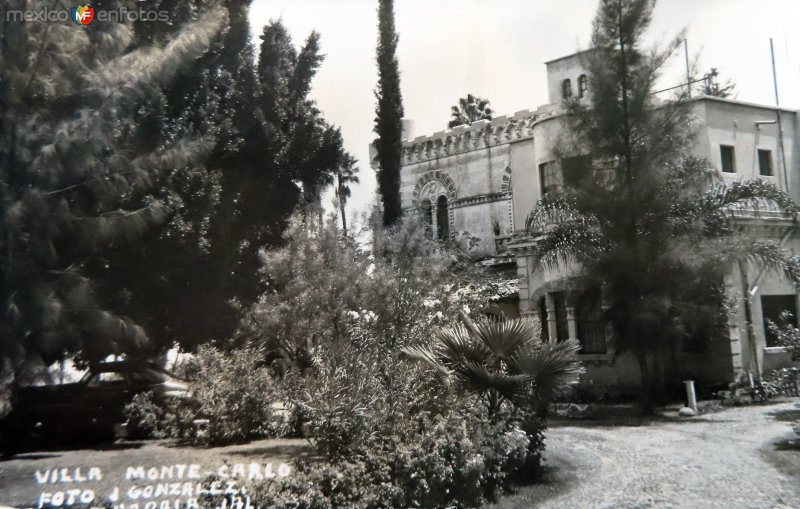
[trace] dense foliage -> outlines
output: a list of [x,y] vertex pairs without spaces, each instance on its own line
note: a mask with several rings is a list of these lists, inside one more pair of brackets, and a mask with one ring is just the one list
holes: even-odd
[[[246,310],[263,290],[257,273],[261,248],[278,244],[295,207],[318,202],[321,191],[340,171],[344,154],[340,130],[327,122],[308,95],[322,60],[319,35],[313,32],[298,50],[280,20],[264,26],[258,59],[251,40],[248,17],[249,2],[222,0],[211,2],[158,0],[147,7],[168,11],[171,23],[95,23],[89,31],[58,23],[8,23],[2,34],[2,132],[0,142],[0,227],[5,241],[0,248],[0,308],[8,319],[0,327],[0,357],[13,360],[14,372],[39,373],[49,364],[77,354],[84,361],[95,362],[112,353],[146,357],[157,356],[176,342],[190,350],[211,340],[231,337]],[[97,8],[139,8],[137,1],[107,1]],[[340,183],[342,192],[353,179],[351,174]],[[35,2],[27,8],[41,8],[47,2]],[[1,12],[24,5],[10,3]]]
[[[418,349],[471,315],[477,321],[488,296],[496,292],[492,278],[425,237],[423,224],[412,216],[386,231],[377,213],[371,224],[375,250],[368,250],[339,232],[335,216],[322,224],[298,213],[291,221],[282,246],[262,252],[265,293],[248,313],[237,340],[219,344],[225,349],[201,348],[182,372],[195,381],[192,390],[200,404],[186,412],[186,405],[164,410],[144,395],[127,408],[133,430],[215,444],[264,436],[302,434],[309,437],[315,456],[297,459],[291,477],[247,488],[252,500],[261,505],[296,503],[298,507],[387,507],[464,505],[475,506],[498,497],[513,482],[534,476],[543,447],[544,422],[534,405],[517,404],[521,398],[540,403],[575,373],[574,344],[565,342],[555,355],[542,355],[541,345],[531,343],[529,335],[539,336],[524,323],[516,360],[535,376],[525,379],[525,397],[498,400],[493,406],[477,404],[484,396],[442,378],[440,374],[402,353],[400,348]],[[277,401],[289,410],[285,419],[272,408]],[[209,420],[198,432],[189,423],[198,418]]]
[[334,344],[356,333],[386,347],[410,345],[425,341],[436,326],[451,322],[461,311],[476,312],[495,291],[493,280],[424,235],[424,225],[413,215],[387,231],[372,221],[375,250],[363,249],[355,239],[368,234],[364,233],[343,238],[333,218],[321,225],[315,221],[306,221],[298,214],[292,219],[284,237],[285,246],[261,252],[263,266],[260,274],[266,291],[246,314],[238,341],[249,341],[263,346],[269,358],[276,360],[281,370],[304,370],[311,365],[311,358],[319,347]]
[[400,507],[477,507],[496,498],[514,481],[520,481],[535,471],[543,444],[540,430],[533,431],[520,422],[493,424],[487,416],[463,403],[446,414],[423,419],[420,424],[422,430],[403,440],[391,434],[392,447],[374,450],[369,454],[348,456],[334,462],[298,462],[292,475],[281,482],[256,488],[253,498],[264,505],[289,503],[294,507],[313,508],[351,507],[356,508]]
[[[425,236],[424,224],[412,215],[386,231],[376,213],[371,224],[372,249],[368,250],[338,232],[334,218],[322,225],[296,216],[286,234],[284,246],[263,252],[266,292],[249,312],[240,339],[263,348],[276,373],[281,374],[281,398],[289,407],[291,428],[308,435],[321,460],[297,465],[299,470],[284,482],[260,488],[263,503],[294,499],[302,507],[365,507],[462,504],[473,505],[495,498],[517,475],[534,473],[543,444],[544,424],[531,407],[500,399],[494,406],[476,405],[477,397],[400,352],[402,348],[422,348],[445,327],[454,327],[470,314],[478,320],[489,296],[496,292],[492,278]],[[545,372],[559,372],[562,359],[570,368],[575,367],[568,342],[562,358],[519,349],[530,356],[532,370],[537,363],[543,376],[525,381],[533,401],[550,392]],[[563,382],[558,376],[548,379],[556,386]]]
[[[340,131],[327,123],[308,96],[313,79],[322,62],[319,34],[312,33],[298,51],[282,21],[271,21],[262,31],[257,61],[249,30],[247,2],[227,2],[229,29],[216,37],[209,50],[176,78],[175,83],[162,89],[158,99],[143,106],[147,129],[143,142],[159,145],[185,131],[205,133],[211,149],[203,165],[174,168],[157,183],[159,195],[174,206],[163,227],[150,230],[137,244],[119,243],[92,261],[101,292],[120,311],[135,319],[157,340],[152,349],[163,350],[176,341],[189,350],[204,342],[231,336],[241,317],[240,310],[252,304],[262,289],[254,275],[260,264],[258,253],[261,248],[279,243],[290,213],[298,206],[318,201],[321,189],[338,169],[342,152]],[[141,37],[162,40],[169,29],[159,25],[159,31],[143,25]],[[175,20],[193,16],[193,10],[183,1],[173,7]]]
[[396,53],[398,41],[398,36],[395,30],[393,0],[379,0],[378,14],[379,18],[379,37],[377,50],[378,80],[376,91],[377,104],[374,130],[378,136],[374,143],[377,153],[378,168],[377,173],[378,188],[383,204],[383,222],[386,227],[394,224],[402,214],[400,194],[400,176],[402,152],[402,125],[403,111],[399,67]]
[[191,382],[192,399],[179,399],[163,402],[154,401],[151,393],[138,394],[125,409],[129,434],[134,437],[155,438],[173,438],[192,443],[218,445],[283,435],[288,431],[283,418],[274,411],[273,404],[280,398],[279,385],[264,362],[263,352],[248,347],[224,352],[209,345],[204,345],[180,367],[181,375]]
[[[174,211],[174,205],[154,190],[155,183],[176,168],[190,166],[207,155],[207,139],[200,133],[181,132],[165,143],[144,148],[139,141],[142,125],[137,113],[139,104],[157,98],[159,89],[207,49],[213,36],[223,28],[219,16],[205,8],[170,37],[167,44],[136,44],[133,27],[121,23],[101,24],[97,30],[78,30],[68,24],[5,22],[0,38],[0,76],[0,236],[0,308],[4,317],[0,324],[0,359],[11,359],[18,374],[36,371],[69,353],[79,352],[85,360],[96,361],[110,354],[140,347],[149,339],[142,327],[122,314],[114,313],[95,293],[86,262],[113,243],[132,240]],[[0,12],[5,21],[8,8],[43,9],[48,2],[6,2]],[[115,4],[133,9],[136,2],[119,1]]]

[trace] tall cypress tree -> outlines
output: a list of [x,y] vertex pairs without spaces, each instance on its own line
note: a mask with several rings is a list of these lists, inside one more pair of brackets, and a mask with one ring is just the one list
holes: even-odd
[[378,167],[377,173],[378,187],[383,201],[383,223],[387,226],[396,222],[402,215],[400,196],[400,177],[402,146],[402,123],[403,111],[398,61],[396,55],[398,36],[395,30],[393,0],[380,0],[378,12],[379,18],[379,37],[377,51],[377,58],[379,74],[376,96],[378,102],[374,130],[378,136],[375,145],[377,151]]

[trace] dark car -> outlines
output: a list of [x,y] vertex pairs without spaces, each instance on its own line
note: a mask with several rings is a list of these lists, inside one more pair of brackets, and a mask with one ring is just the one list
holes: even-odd
[[125,422],[124,407],[136,394],[151,391],[156,401],[169,404],[170,400],[191,398],[189,384],[172,376],[155,364],[129,361],[101,363],[92,369],[79,382],[60,385],[34,386],[20,389],[15,395],[12,411],[1,421],[0,428],[4,452],[8,453],[10,449],[24,448],[28,444],[45,444],[113,440],[115,425]]

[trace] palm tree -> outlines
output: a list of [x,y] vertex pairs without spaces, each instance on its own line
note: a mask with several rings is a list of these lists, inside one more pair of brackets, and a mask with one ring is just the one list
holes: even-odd
[[464,316],[465,323],[439,330],[430,345],[403,348],[403,352],[411,357],[425,362],[444,376],[447,382],[476,397],[486,405],[490,418],[496,419],[504,403],[508,402],[520,409],[533,410],[542,415],[554,395],[577,381],[582,369],[575,356],[581,347],[575,339],[554,343],[542,342],[538,323],[526,318],[500,321],[485,320],[474,322]]
[[342,159],[342,163],[338,168],[336,175],[336,185],[335,194],[339,202],[341,216],[344,236],[347,236],[347,226],[345,208],[346,203],[351,194],[350,184],[359,183],[359,179],[358,174],[360,170],[356,165],[359,161],[348,153],[345,153]]
[[709,72],[704,76],[705,80],[703,86],[703,94],[705,95],[723,98],[735,97],[735,83],[730,79],[727,80],[721,85],[718,80],[719,73],[717,68],[711,68]]
[[451,107],[451,119],[447,128],[452,128],[461,125],[469,125],[474,122],[481,120],[491,120],[493,112],[489,106],[490,102],[489,100],[468,94],[466,98],[459,98],[459,104]]

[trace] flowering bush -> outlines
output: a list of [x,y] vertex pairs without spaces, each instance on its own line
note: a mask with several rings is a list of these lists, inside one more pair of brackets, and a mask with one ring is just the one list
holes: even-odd
[[454,506],[475,507],[496,499],[520,473],[538,463],[538,452],[542,446],[540,433],[530,435],[518,426],[509,424],[491,424],[488,418],[463,407],[460,411],[448,416],[439,415],[425,423],[424,430],[405,437],[387,447],[329,462],[298,462],[293,475],[279,482],[255,487],[252,498],[260,506],[311,508],[443,507]]
[[285,380],[289,399],[295,407],[302,410],[314,447],[321,458],[298,463],[292,476],[281,483],[258,487],[259,505],[294,503],[298,507],[433,507],[458,504],[472,506],[494,499],[514,480],[522,479],[536,472],[543,446],[543,423],[507,404],[491,417],[484,406],[475,404],[474,399],[460,396],[421,365],[391,351],[373,347],[352,337],[356,344],[342,343],[319,349],[312,357],[312,372],[303,377],[290,376]]

